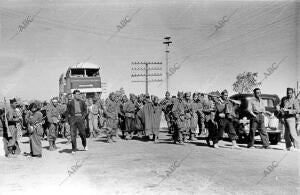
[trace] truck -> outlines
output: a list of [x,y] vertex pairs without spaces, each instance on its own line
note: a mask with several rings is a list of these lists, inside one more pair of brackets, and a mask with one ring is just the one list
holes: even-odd
[[87,98],[93,98],[93,97],[101,95],[102,91],[101,84],[100,70],[100,66],[98,65],[87,62],[82,62],[84,63],[79,63],[68,68],[65,74],[61,74],[60,78],[59,79],[59,97],[62,98],[66,97],[71,94],[73,93],[73,91],[77,89],[80,90],[81,94]]

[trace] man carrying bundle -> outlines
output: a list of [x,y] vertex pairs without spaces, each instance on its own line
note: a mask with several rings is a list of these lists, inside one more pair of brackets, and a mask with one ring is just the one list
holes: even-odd
[[130,94],[130,100],[126,102],[123,106],[123,110],[122,110],[125,116],[125,130],[126,128],[125,135],[125,139],[132,139],[134,131],[135,131],[135,115],[136,111],[135,100],[136,96],[135,98],[134,94]]
[[115,95],[114,93],[110,93],[109,97],[106,102],[106,107],[105,114],[107,122],[106,121],[107,135],[107,142],[110,143],[118,141],[116,140],[118,125],[118,106],[116,102],[115,101]]
[[233,121],[232,121],[235,116],[233,108],[233,104],[229,99],[227,90],[223,90],[221,94],[221,98],[216,103],[216,111],[217,109],[216,116],[216,120],[218,124],[218,130],[217,137],[214,138],[214,148],[219,148],[218,142],[223,138],[223,135],[225,131],[227,131],[229,137],[232,142],[232,148],[237,149],[241,148],[236,144],[236,139],[237,141],[238,137],[235,130],[233,125]]
[[49,150],[52,151],[56,150],[57,148],[55,142],[58,135],[58,130],[59,124],[61,117],[61,110],[59,107],[57,98],[53,98],[51,101],[51,102],[46,111],[47,111],[47,117],[49,129],[48,137],[49,145]]
[[28,129],[30,144],[30,155],[33,157],[42,157],[42,147],[41,138],[43,134],[43,129],[42,125],[43,125],[45,121],[44,122],[43,114],[39,111],[38,107],[35,103],[31,103],[29,107],[29,111],[26,117],[26,121],[28,122]]

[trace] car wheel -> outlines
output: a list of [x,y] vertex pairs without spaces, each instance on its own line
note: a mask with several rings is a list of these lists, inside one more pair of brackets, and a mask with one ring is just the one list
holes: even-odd
[[269,134],[269,140],[271,144],[272,145],[277,145],[278,143],[281,139],[281,133],[276,133],[278,134]]

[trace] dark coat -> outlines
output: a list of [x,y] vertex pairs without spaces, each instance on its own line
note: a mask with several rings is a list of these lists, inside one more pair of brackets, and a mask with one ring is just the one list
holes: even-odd
[[[70,119],[73,117],[75,117],[75,105],[74,100],[72,100],[68,103],[66,113],[66,115],[67,120],[70,124]],[[86,118],[87,114],[87,107],[84,101],[80,100],[79,100],[82,116],[82,118]]]

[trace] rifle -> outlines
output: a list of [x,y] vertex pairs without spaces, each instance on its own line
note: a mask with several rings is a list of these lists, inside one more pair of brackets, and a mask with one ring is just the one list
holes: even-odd
[[44,120],[46,117],[46,116],[42,118],[42,121],[38,122],[37,120],[33,125],[28,125],[28,129],[29,133],[33,133],[34,129],[36,129],[38,127],[43,125],[44,123],[45,125],[45,120]]
[[[228,98],[228,100],[235,104],[240,105],[241,103],[241,101],[237,100],[235,100]],[[219,98],[222,97],[218,95],[206,94],[208,93],[203,93],[203,94],[213,97]]]
[[7,135],[8,137],[12,137],[12,135],[9,128],[8,124],[7,113],[6,103],[6,99],[4,96],[4,107],[5,115],[4,116],[5,120],[5,124],[7,131]]

